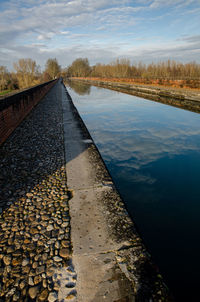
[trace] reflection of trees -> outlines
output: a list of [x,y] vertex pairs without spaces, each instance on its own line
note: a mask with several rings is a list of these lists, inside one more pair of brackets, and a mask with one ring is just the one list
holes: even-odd
[[91,86],[90,84],[87,84],[75,81],[67,80],[67,83],[69,86],[71,88],[77,93],[80,95],[90,94],[90,90]]

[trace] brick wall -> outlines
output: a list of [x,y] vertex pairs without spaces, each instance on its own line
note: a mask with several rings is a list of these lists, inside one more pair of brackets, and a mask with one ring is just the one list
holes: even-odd
[[21,92],[0,100],[0,145],[5,141],[14,130],[39,101],[43,98],[50,89],[56,84],[57,80],[53,80],[31,88]]

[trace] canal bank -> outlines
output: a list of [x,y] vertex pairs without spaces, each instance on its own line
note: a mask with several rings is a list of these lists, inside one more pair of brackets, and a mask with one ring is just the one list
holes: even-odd
[[157,268],[153,263],[150,256],[137,232],[134,224],[130,218],[126,210],[123,202],[113,183],[110,175],[86,127],[72,101],[70,96],[63,86],[62,91],[64,133],[66,164],[67,182],[68,188],[71,192],[71,198],[69,204],[71,223],[71,237],[73,249],[72,258],[77,276],[76,288],[78,301],[86,302],[95,301],[173,301],[165,284]]
[[180,108],[188,110],[195,112],[200,113],[200,92],[188,91],[183,89],[182,91],[168,88],[154,87],[125,83],[116,82],[100,80],[85,79],[77,78],[71,78],[72,81],[77,81],[100,87],[107,88],[121,92],[130,94],[141,97],[147,99],[159,102]]

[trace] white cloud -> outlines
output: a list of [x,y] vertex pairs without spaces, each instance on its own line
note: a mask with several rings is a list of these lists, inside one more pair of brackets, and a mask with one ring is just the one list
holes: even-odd
[[56,33],[48,32],[50,33],[41,34],[36,38],[39,40],[50,40],[55,34]]
[[[181,17],[181,6],[185,3],[188,7],[187,11],[196,13],[199,6],[192,0],[171,0],[167,1],[157,0],[135,0],[134,3],[130,0],[99,0],[70,0],[72,1],[60,0],[51,1],[43,0],[9,0],[1,4],[0,15],[0,64],[7,64],[11,68],[12,61],[16,61],[20,57],[26,56],[31,57],[36,60],[42,65],[44,65],[45,55],[52,55],[57,57],[64,65],[71,64],[69,60],[78,57],[88,57],[93,64],[99,61],[106,63],[113,60],[118,57],[128,57],[132,60],[149,60],[170,58],[186,60],[200,60],[198,53],[199,47],[198,36],[191,32],[192,35],[178,41],[176,36],[167,46],[167,42],[163,43],[165,37],[159,30],[159,22],[163,22],[163,16],[170,16],[168,9],[162,14],[149,14],[149,12],[156,11],[156,8],[170,7],[179,7]],[[158,27],[154,33],[149,33],[152,22],[157,23]],[[153,38],[153,36],[163,36],[162,41],[160,44],[158,39]],[[9,57],[5,57],[5,48]],[[194,6],[189,7],[190,3]],[[147,43],[152,40],[151,44]]]
[[167,0],[169,1],[163,0],[153,0],[153,1],[150,6],[150,8],[159,8],[168,6],[169,7],[177,7],[179,8],[184,7],[196,2],[196,0]]
[[71,32],[69,31],[60,31],[60,34],[63,35],[67,35]]

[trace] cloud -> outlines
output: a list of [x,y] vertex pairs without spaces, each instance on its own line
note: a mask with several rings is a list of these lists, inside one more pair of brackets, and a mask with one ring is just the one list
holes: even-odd
[[200,42],[200,35],[197,35],[193,36],[185,37],[178,40],[180,40],[185,41],[190,43],[194,43],[197,44],[195,43],[199,44]]
[[51,40],[51,39],[55,34],[56,33],[49,32],[49,33],[41,34],[36,38],[39,40]]
[[67,31],[60,31],[60,34],[63,35],[67,35],[71,32]]
[[42,43],[34,43],[29,46],[33,47],[46,48],[46,45]]
[[[140,59],[149,63],[150,59],[155,60],[153,61],[162,60],[172,59],[184,62],[193,61],[197,60],[195,61],[199,62],[200,42],[200,41],[197,36],[191,36],[193,37],[181,38],[180,37],[179,41],[174,41],[170,43],[163,43],[163,42],[157,45],[150,44],[130,49],[127,52],[127,56],[130,58],[135,58],[136,60],[140,60]],[[183,42],[185,43],[180,43]]]
[[[156,58],[163,59],[173,58],[185,61],[190,60],[200,60],[198,55],[199,47],[198,37],[197,33],[191,31],[189,34],[182,31],[178,27],[184,22],[185,14],[190,11],[190,18],[195,14],[200,7],[195,1],[189,0],[171,0],[167,1],[157,0],[135,0],[134,2],[130,0],[99,0],[70,0],[72,1],[60,0],[51,1],[43,0],[10,0],[0,3],[0,65],[8,64],[11,69],[12,62],[25,55],[34,59],[43,66],[45,58],[45,54],[56,56],[64,67],[77,57],[88,57],[93,64],[97,62],[108,63],[118,57],[127,57],[133,60],[142,60],[151,61]],[[177,34],[169,40],[169,33],[163,34],[162,30],[172,13],[172,8],[179,9],[180,24],[174,25],[173,30],[177,26]],[[197,17],[193,22],[191,26],[198,28],[199,22]],[[161,43],[155,36],[163,37]],[[152,24],[157,25],[152,33]],[[177,11],[175,11],[173,20],[175,20],[177,15]],[[5,56],[5,49],[9,56],[8,60]],[[185,33],[187,38],[181,39]],[[182,9],[185,4],[188,9]],[[159,13],[156,12],[160,9]]]
[[131,180],[134,182],[139,183],[145,183],[149,185],[151,185],[155,183],[156,181],[155,177],[154,179],[150,174],[144,174],[137,172],[136,173],[135,172],[133,176],[132,174]]
[[196,2],[195,0],[167,0],[169,1],[161,0],[152,0],[154,1],[150,4],[150,8],[157,8],[155,9],[168,6],[169,7],[177,7],[179,8],[184,7]]

